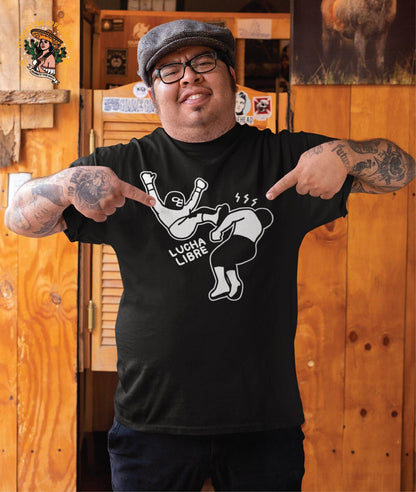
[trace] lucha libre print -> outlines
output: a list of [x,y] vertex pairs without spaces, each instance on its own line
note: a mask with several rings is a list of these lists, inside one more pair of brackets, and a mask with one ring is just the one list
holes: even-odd
[[216,208],[206,207],[198,207],[203,193],[208,187],[208,183],[202,178],[195,179],[193,190],[187,200],[181,191],[168,191],[163,201],[160,197],[155,184],[157,176],[155,172],[143,171],[141,176],[146,192],[156,200],[156,205],[151,209],[157,218],[172,238],[182,241],[192,238],[200,225],[208,223],[214,226],[210,232],[210,239],[214,244],[219,243],[212,251],[210,255],[210,264],[215,283],[208,296],[211,301],[222,299],[237,301],[243,296],[244,284],[239,274],[238,266],[253,260],[257,254],[257,245],[266,230],[274,221],[273,215],[269,209],[244,207],[231,210],[228,204],[219,204]]

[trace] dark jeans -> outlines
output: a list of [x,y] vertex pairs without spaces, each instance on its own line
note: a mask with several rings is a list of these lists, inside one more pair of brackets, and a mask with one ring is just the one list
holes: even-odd
[[303,433],[300,427],[260,432],[252,432],[206,436],[195,436],[149,433],[131,430],[115,421],[108,435],[108,444],[111,466],[113,491],[200,491],[205,479],[210,476],[215,490],[242,491],[300,491],[304,469]]

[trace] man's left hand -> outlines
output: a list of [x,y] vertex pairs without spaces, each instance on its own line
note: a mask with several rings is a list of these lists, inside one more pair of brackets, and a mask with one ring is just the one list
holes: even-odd
[[329,142],[310,149],[302,154],[295,168],[284,176],[267,192],[266,197],[271,201],[288,189],[296,185],[296,192],[302,195],[309,194],[314,197],[319,197],[323,199],[331,199],[341,188],[348,174],[346,166],[335,156],[330,147]]

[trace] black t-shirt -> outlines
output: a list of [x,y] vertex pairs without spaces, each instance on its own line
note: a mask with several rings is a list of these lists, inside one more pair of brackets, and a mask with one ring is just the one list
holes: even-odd
[[280,178],[293,168],[304,151],[330,139],[314,134],[281,132],[277,135],[251,127],[238,125],[217,140],[205,143],[186,143],[170,138],[162,128],[139,140],[133,139],[128,144],[96,149],[92,155],[78,160],[73,165],[102,165],[111,167],[119,177],[156,197],[157,205],[152,209],[130,200],[104,223],[97,223],[82,216],[72,206],[65,210],[66,233],[71,241],[111,244],[117,254],[124,287],[116,324],[119,382],[115,398],[116,417],[119,422],[135,430],[188,434],[210,434],[262,430],[293,426],[304,422],[295,369],[294,342],[297,320],[297,273],[298,251],[304,235],[312,229],[346,214],[346,201],[353,179],[349,176],[340,192],[331,201],[299,195],[293,187],[272,202],[265,198],[266,191]]

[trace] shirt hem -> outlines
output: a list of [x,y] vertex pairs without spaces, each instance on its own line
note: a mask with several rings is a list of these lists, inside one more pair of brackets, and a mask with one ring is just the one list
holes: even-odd
[[179,426],[173,426],[151,425],[146,424],[138,425],[133,425],[122,418],[115,416],[117,421],[124,426],[136,431],[154,433],[160,433],[180,435],[207,435],[230,434],[267,431],[297,427],[303,425],[305,421],[303,418],[292,421],[269,424],[253,424],[241,426],[222,426],[209,427],[203,426],[199,427]]

